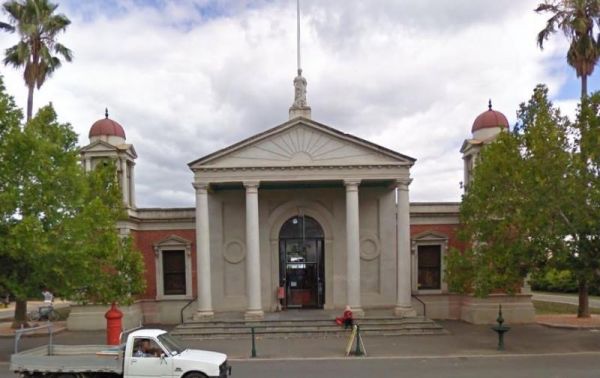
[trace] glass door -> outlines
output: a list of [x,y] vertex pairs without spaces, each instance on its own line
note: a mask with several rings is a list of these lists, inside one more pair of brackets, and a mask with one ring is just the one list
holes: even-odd
[[[319,224],[311,218],[305,217],[301,218],[295,217],[290,220],[293,229],[303,230],[303,234],[292,232],[284,226],[280,235],[280,285],[285,289],[285,297],[284,306],[288,308],[322,308],[324,301],[324,264],[322,231]],[[311,237],[307,237],[307,224],[303,224],[308,219],[315,223],[310,225],[310,231],[314,231],[316,223],[319,232],[311,232]]]

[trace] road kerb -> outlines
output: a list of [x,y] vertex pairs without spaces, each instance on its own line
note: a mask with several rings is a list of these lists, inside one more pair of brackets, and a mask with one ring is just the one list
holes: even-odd
[[526,353],[520,354],[516,353],[508,354],[503,353],[479,354],[434,355],[397,356],[379,356],[357,357],[334,356],[328,357],[285,357],[263,358],[259,357],[255,358],[229,358],[228,360],[232,362],[266,362],[281,361],[285,362],[300,361],[326,361],[330,360],[341,361],[372,360],[410,360],[414,359],[429,360],[449,359],[478,358],[518,358],[541,357],[576,356],[595,355],[600,356],[600,351],[584,351],[582,352],[562,352],[540,353]]

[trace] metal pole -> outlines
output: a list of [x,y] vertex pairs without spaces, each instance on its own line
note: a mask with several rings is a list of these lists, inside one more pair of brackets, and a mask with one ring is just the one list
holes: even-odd
[[300,73],[301,69],[301,61],[300,42],[300,32],[301,34],[300,25],[300,0],[297,0],[297,65],[298,73]]
[[363,354],[361,347],[361,342],[360,329],[359,325],[356,325],[356,331],[357,329],[356,336],[356,341],[355,356],[362,356]]
[[48,351],[48,355],[53,355],[53,330],[52,323],[48,322],[49,340]]
[[251,357],[251,358],[255,358],[257,355],[256,351],[255,336],[255,328],[253,327],[251,327],[252,342]]

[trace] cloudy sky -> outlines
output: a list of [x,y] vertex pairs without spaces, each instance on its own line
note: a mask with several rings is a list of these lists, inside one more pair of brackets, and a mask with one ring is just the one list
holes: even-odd
[[[296,68],[295,0],[60,0],[58,9],[72,20],[72,24],[60,40],[74,51],[74,63],[64,65],[36,94],[35,107],[52,101],[62,121],[69,122],[80,135],[81,146],[87,144],[89,127],[109,108],[110,117],[125,126],[128,142],[134,144],[139,156],[136,168],[138,207],[193,206],[192,174],[187,167],[187,162],[286,121],[293,98],[292,82]],[[416,158],[411,189],[411,201],[459,201],[462,176],[461,144],[469,134],[474,118],[487,108],[488,99],[513,122],[518,104],[528,99],[536,83],[548,84],[553,99],[570,115],[573,111],[580,87],[574,73],[565,63],[566,40],[561,36],[552,39],[542,52],[536,47],[536,35],[546,20],[532,11],[540,0],[302,0],[302,50],[304,74],[308,81],[308,100],[315,120]],[[1,65],[0,70],[10,92],[24,108],[27,94],[19,72]],[[17,36],[0,34],[1,50],[15,44]],[[590,90],[596,90],[600,81],[596,75],[590,82]]]

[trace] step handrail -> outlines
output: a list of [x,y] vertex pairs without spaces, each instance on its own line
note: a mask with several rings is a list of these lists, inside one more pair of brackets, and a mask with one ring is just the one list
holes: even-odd
[[195,301],[197,300],[197,295],[190,300],[188,302],[180,311],[180,320],[181,324],[184,324],[184,316],[183,314],[186,309]]
[[422,304],[423,308],[423,316],[426,317],[426,306],[425,302],[420,299],[417,295],[413,294],[410,295],[416,299],[416,300]]

